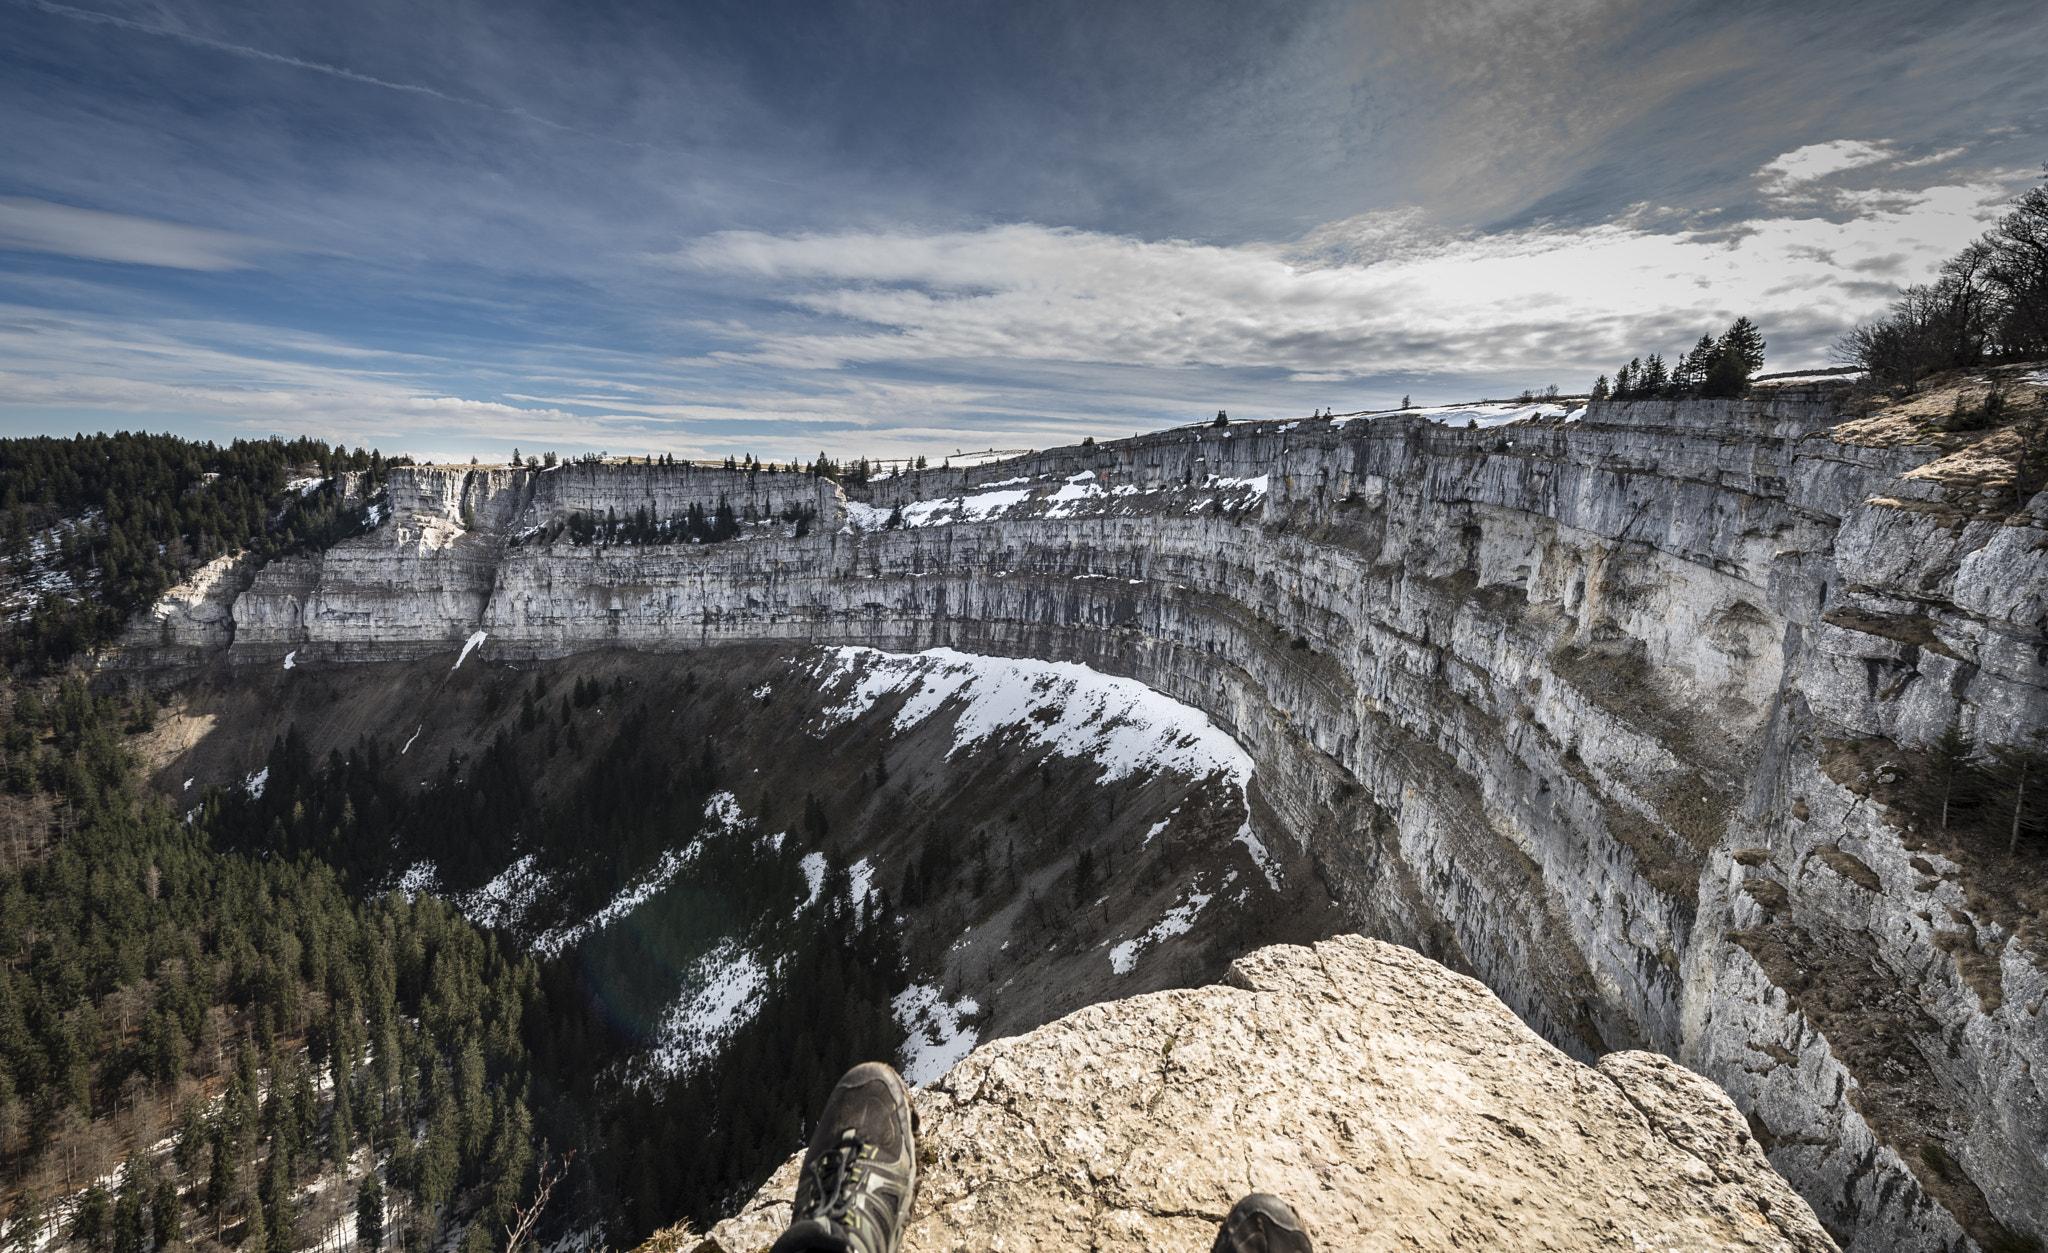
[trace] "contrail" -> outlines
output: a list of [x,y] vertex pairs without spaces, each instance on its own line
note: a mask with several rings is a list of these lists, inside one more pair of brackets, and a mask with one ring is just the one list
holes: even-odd
[[233,55],[285,65],[375,87],[430,97],[447,102],[522,119],[548,128],[620,146],[648,149],[648,144],[622,140],[558,123],[518,108],[508,107],[418,84],[399,82],[380,78],[343,67],[236,44],[185,31],[46,0],[18,0],[52,15],[163,37]]

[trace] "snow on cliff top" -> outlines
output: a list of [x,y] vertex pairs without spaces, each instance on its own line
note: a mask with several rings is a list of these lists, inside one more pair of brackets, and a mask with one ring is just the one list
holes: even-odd
[[1523,404],[1511,402],[1480,402],[1467,404],[1425,407],[1402,410],[1394,413],[1422,417],[1432,422],[1449,426],[1465,426],[1473,422],[1480,428],[1489,428],[1527,419],[1557,417],[1574,418],[1583,413],[1583,409],[1573,409],[1563,404],[1547,402]]

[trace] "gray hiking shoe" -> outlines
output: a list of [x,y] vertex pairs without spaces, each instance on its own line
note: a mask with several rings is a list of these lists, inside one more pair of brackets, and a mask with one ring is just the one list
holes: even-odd
[[1233,1208],[1220,1227],[1211,1253],[1312,1253],[1313,1245],[1299,1220],[1287,1203],[1270,1194],[1254,1193],[1243,1197]]
[[805,1156],[794,1200],[792,1222],[775,1243],[770,1253],[797,1253],[801,1250],[830,1250],[839,1253],[896,1253],[917,1188],[916,1122],[905,1083],[890,1065],[870,1062],[855,1067],[840,1080],[827,1101]]

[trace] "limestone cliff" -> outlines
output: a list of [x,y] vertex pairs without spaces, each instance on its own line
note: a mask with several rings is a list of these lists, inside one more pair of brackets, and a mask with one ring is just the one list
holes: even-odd
[[[232,600],[231,662],[315,664],[453,653],[478,630],[492,659],[547,657],[610,644],[658,650],[768,639],[1082,660],[1204,709],[1253,755],[1259,819],[1306,851],[1356,926],[1478,977],[1544,1038],[1582,1060],[1639,1048],[1669,1054],[1727,1087],[1760,1141],[1838,1239],[1854,1248],[1951,1249],[2008,1232],[2048,1235],[2048,1114],[2037,1069],[2048,1062],[2048,972],[2036,888],[1991,883],[1987,864],[1913,829],[1893,795],[1897,763],[1957,717],[1982,740],[2013,740],[2048,720],[2048,495],[2017,501],[1996,434],[1956,441],[1895,415],[1850,420],[1833,391],[1792,386],[1746,400],[1605,404],[1578,421],[1450,430],[1413,417],[1196,428],[883,481],[854,500],[809,477],[638,466],[396,471],[383,526],[320,555],[271,565]],[[723,544],[575,544],[559,525],[572,513],[663,519],[723,501],[735,507],[743,537]],[[2038,403],[2035,375],[2008,379],[2019,404]],[[158,647],[189,642],[166,615]]]
[[[943,1250],[1205,1250],[1232,1203],[1251,1190],[1287,1197],[1322,1251],[1496,1249],[1833,1250],[1809,1207],[1772,1168],[1725,1093],[1666,1058],[1642,1052],[1611,1053],[1590,1068],[1539,1039],[1482,986],[1394,945],[1349,936],[1307,948],[1275,945],[1239,959],[1226,986],[1163,992],[1089,1007],[1025,1035],[984,1045],[917,1096],[923,1176],[903,1248],[909,1253]],[[716,1227],[698,1250],[756,1253],[787,1224],[800,1158],[791,1158],[740,1214]]]

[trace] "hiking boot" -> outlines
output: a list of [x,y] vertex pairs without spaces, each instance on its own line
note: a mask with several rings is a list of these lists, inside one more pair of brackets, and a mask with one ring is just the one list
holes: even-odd
[[870,1062],[855,1067],[841,1079],[829,1097],[805,1155],[794,1200],[792,1222],[772,1247],[771,1253],[797,1253],[801,1250],[830,1250],[836,1253],[897,1253],[917,1187],[916,1122],[905,1083],[890,1065]]
[[1211,1253],[1312,1253],[1312,1243],[1293,1211],[1283,1200],[1270,1194],[1254,1193],[1243,1197],[1233,1208],[1220,1227]]

